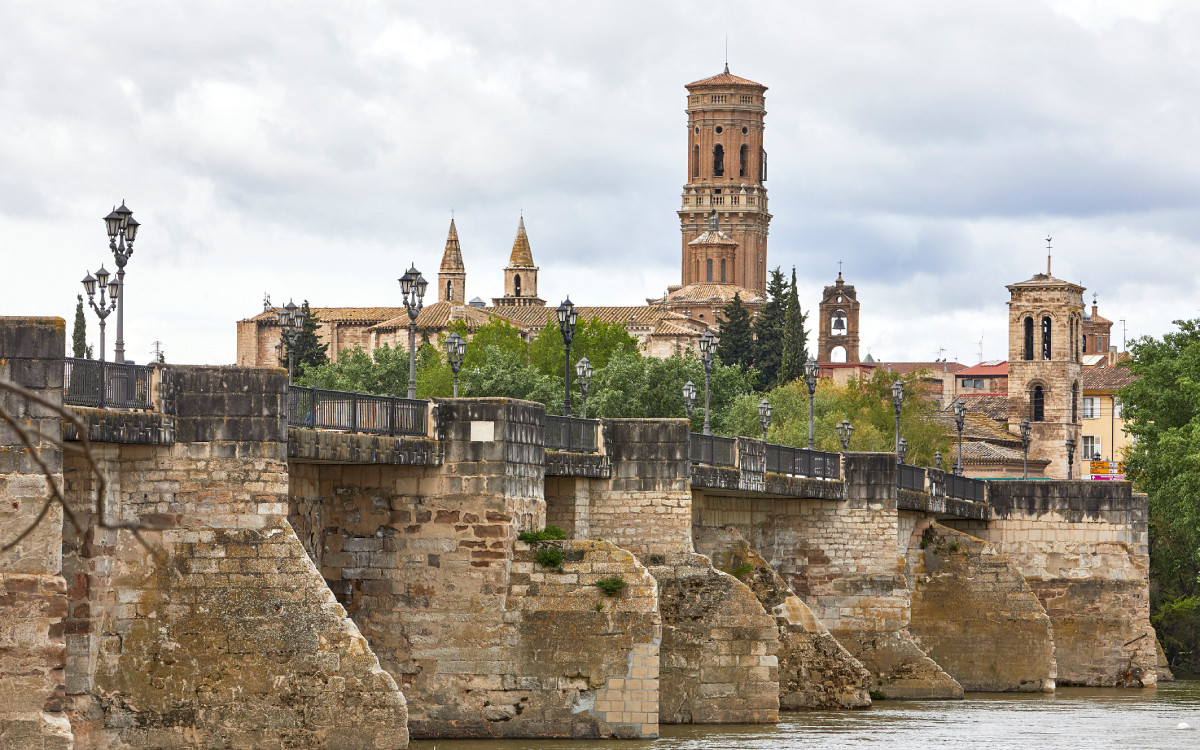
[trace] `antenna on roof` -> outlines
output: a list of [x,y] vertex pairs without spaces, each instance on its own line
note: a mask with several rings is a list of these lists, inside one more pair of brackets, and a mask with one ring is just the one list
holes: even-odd
[[269,294],[266,292],[264,292],[263,306],[264,312],[271,310],[271,303]]
[[728,34],[726,34],[725,39],[725,64],[724,73],[729,75],[728,56]]
[[978,360],[979,362],[983,362],[983,353],[984,333],[981,329],[981,336],[978,342],[979,351]]

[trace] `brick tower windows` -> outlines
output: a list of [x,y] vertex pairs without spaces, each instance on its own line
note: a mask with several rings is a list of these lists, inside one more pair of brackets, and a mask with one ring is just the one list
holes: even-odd
[[1034,322],[1032,317],[1026,317],[1024,320],[1024,360],[1028,361],[1032,361],[1034,357]]
[[859,303],[856,298],[856,291],[853,286],[845,284],[840,272],[834,285],[825,287],[819,312],[817,359],[819,363],[840,362],[859,363]]
[[740,164],[739,177],[746,177],[748,174],[749,166],[748,162],[749,156],[749,148],[747,144],[742,144],[740,148]]
[[1052,322],[1050,316],[1043,316],[1042,321],[1042,360],[1049,361],[1052,357],[1051,334]]
[[1044,421],[1044,413],[1045,395],[1043,386],[1039,385],[1035,385],[1032,390],[1031,395],[1031,411],[1032,421],[1039,422]]
[[695,145],[693,149],[693,156],[692,163],[693,161],[692,176],[694,178],[700,178],[700,166],[701,162],[700,157],[700,145]]
[[716,177],[723,176],[724,172],[724,149],[722,144],[716,144],[713,149],[713,176]]
[[713,263],[711,258],[706,260],[706,282],[713,282]]

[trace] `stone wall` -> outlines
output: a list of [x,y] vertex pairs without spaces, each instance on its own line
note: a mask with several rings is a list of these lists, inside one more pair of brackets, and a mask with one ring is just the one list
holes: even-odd
[[1156,682],[1156,636],[1149,621],[1147,503],[1144,495],[1133,494],[1127,482],[998,481],[989,483],[988,490],[993,519],[985,525],[978,522],[950,521],[946,524],[983,539],[1010,558],[1020,570],[1050,616],[1053,625],[1059,685],[1150,686]]
[[910,631],[929,656],[968,691],[999,692],[1003,691],[1052,692],[1055,687],[1056,669],[1051,621],[1031,589],[1009,558],[996,552],[989,543],[927,520],[917,528],[913,544],[909,545],[910,581],[913,589]]
[[142,525],[148,549],[127,533],[101,529],[94,522],[94,482],[77,456],[69,455],[66,470],[70,503],[93,518],[83,536],[68,529],[64,540],[66,566],[71,573],[66,684],[77,747],[173,748],[203,746],[404,748],[407,744],[405,699],[318,574],[286,520],[287,475],[282,410],[285,381],[281,371],[170,366],[162,372],[176,417],[174,446],[106,445],[98,453],[109,479],[110,520]]
[[[63,749],[72,747],[71,731],[63,709],[65,652],[62,621],[67,609],[66,585],[62,576],[61,543],[62,509],[53,505],[33,533],[8,552],[0,553],[0,748]],[[63,384],[64,321],[60,318],[0,318],[0,378],[16,383],[56,403],[61,403]],[[14,541],[20,532],[37,519],[49,496],[46,476],[10,426],[0,421],[0,547]],[[22,427],[57,437],[62,431],[59,417],[18,397],[0,392],[0,404]],[[62,452],[44,441],[34,440],[37,452],[54,482],[62,483]]]

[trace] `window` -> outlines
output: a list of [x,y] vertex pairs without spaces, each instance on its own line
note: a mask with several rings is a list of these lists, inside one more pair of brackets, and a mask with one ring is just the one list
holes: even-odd
[[1113,419],[1119,419],[1123,418],[1123,406],[1119,400],[1114,398],[1113,401]]
[[445,298],[448,302],[452,300],[452,280],[447,280],[446,285],[446,289]]
[[969,388],[982,388],[984,384],[983,378],[962,378],[961,383],[962,387]]
[[1099,411],[1097,405],[1098,399],[1095,397],[1083,397],[1082,414],[1083,419],[1094,419],[1099,417]]
[[713,278],[713,263],[712,259],[706,259],[707,280],[708,282],[712,282]]
[[1082,352],[1085,354],[1087,353],[1087,337],[1084,333],[1081,337]]
[[760,150],[760,181],[765,182],[767,179],[767,153],[764,148]]
[[1082,450],[1081,461],[1101,460],[1102,452],[1102,441],[1100,436],[1082,435]]
[[693,151],[693,177],[696,178],[700,177],[700,149],[699,145],[695,145]]
[[747,126],[743,126],[741,130],[741,131],[743,135],[747,135],[748,133],[748,128]]
[[830,331],[831,335],[840,336],[845,335],[847,331],[846,319],[846,314],[841,310],[836,310],[831,319],[831,327]]
[[720,262],[720,280],[722,283],[726,282],[726,260],[722,259]]
[[1079,391],[1078,382],[1072,384],[1071,393],[1071,422],[1076,424],[1079,420]]
[[723,127],[719,125],[716,125],[714,131],[715,129],[715,133],[719,135],[723,132]]
[[1042,318],[1042,359],[1047,361],[1051,359],[1051,321],[1050,317],[1046,316]]
[[1027,362],[1033,360],[1033,346],[1034,336],[1033,331],[1034,325],[1032,317],[1026,317],[1024,323],[1024,358]]
[[724,152],[723,145],[717,144],[713,150],[713,176],[723,176],[724,168]]
[[747,177],[749,168],[748,161],[749,146],[746,144],[742,144],[740,148],[740,166],[739,177]]
[[514,275],[514,296],[521,296],[521,280],[519,274]]
[[1035,385],[1031,395],[1031,401],[1032,421],[1039,422],[1044,421],[1044,388],[1040,385]]

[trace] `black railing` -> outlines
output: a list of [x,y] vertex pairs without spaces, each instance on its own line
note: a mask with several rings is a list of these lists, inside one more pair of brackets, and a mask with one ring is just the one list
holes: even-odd
[[578,452],[596,452],[598,448],[600,421],[592,419],[584,419],[554,415],[546,415],[545,440],[545,449]]
[[946,474],[946,493],[948,497],[958,499],[981,503],[985,502],[985,491],[986,481],[950,474]]
[[926,472],[924,468],[905,464],[898,465],[898,485],[900,489],[910,490],[924,493],[925,489]]
[[150,367],[86,359],[66,358],[64,374],[64,403],[102,408],[127,409],[151,409],[150,398],[149,377]]
[[736,440],[732,438],[696,433],[690,433],[689,454],[691,462],[719,466],[735,467],[735,450]]
[[766,472],[805,477],[835,479],[840,477],[840,454],[766,443]]
[[292,426],[384,435],[426,435],[429,401],[412,399],[293,386],[289,386],[288,424]]

